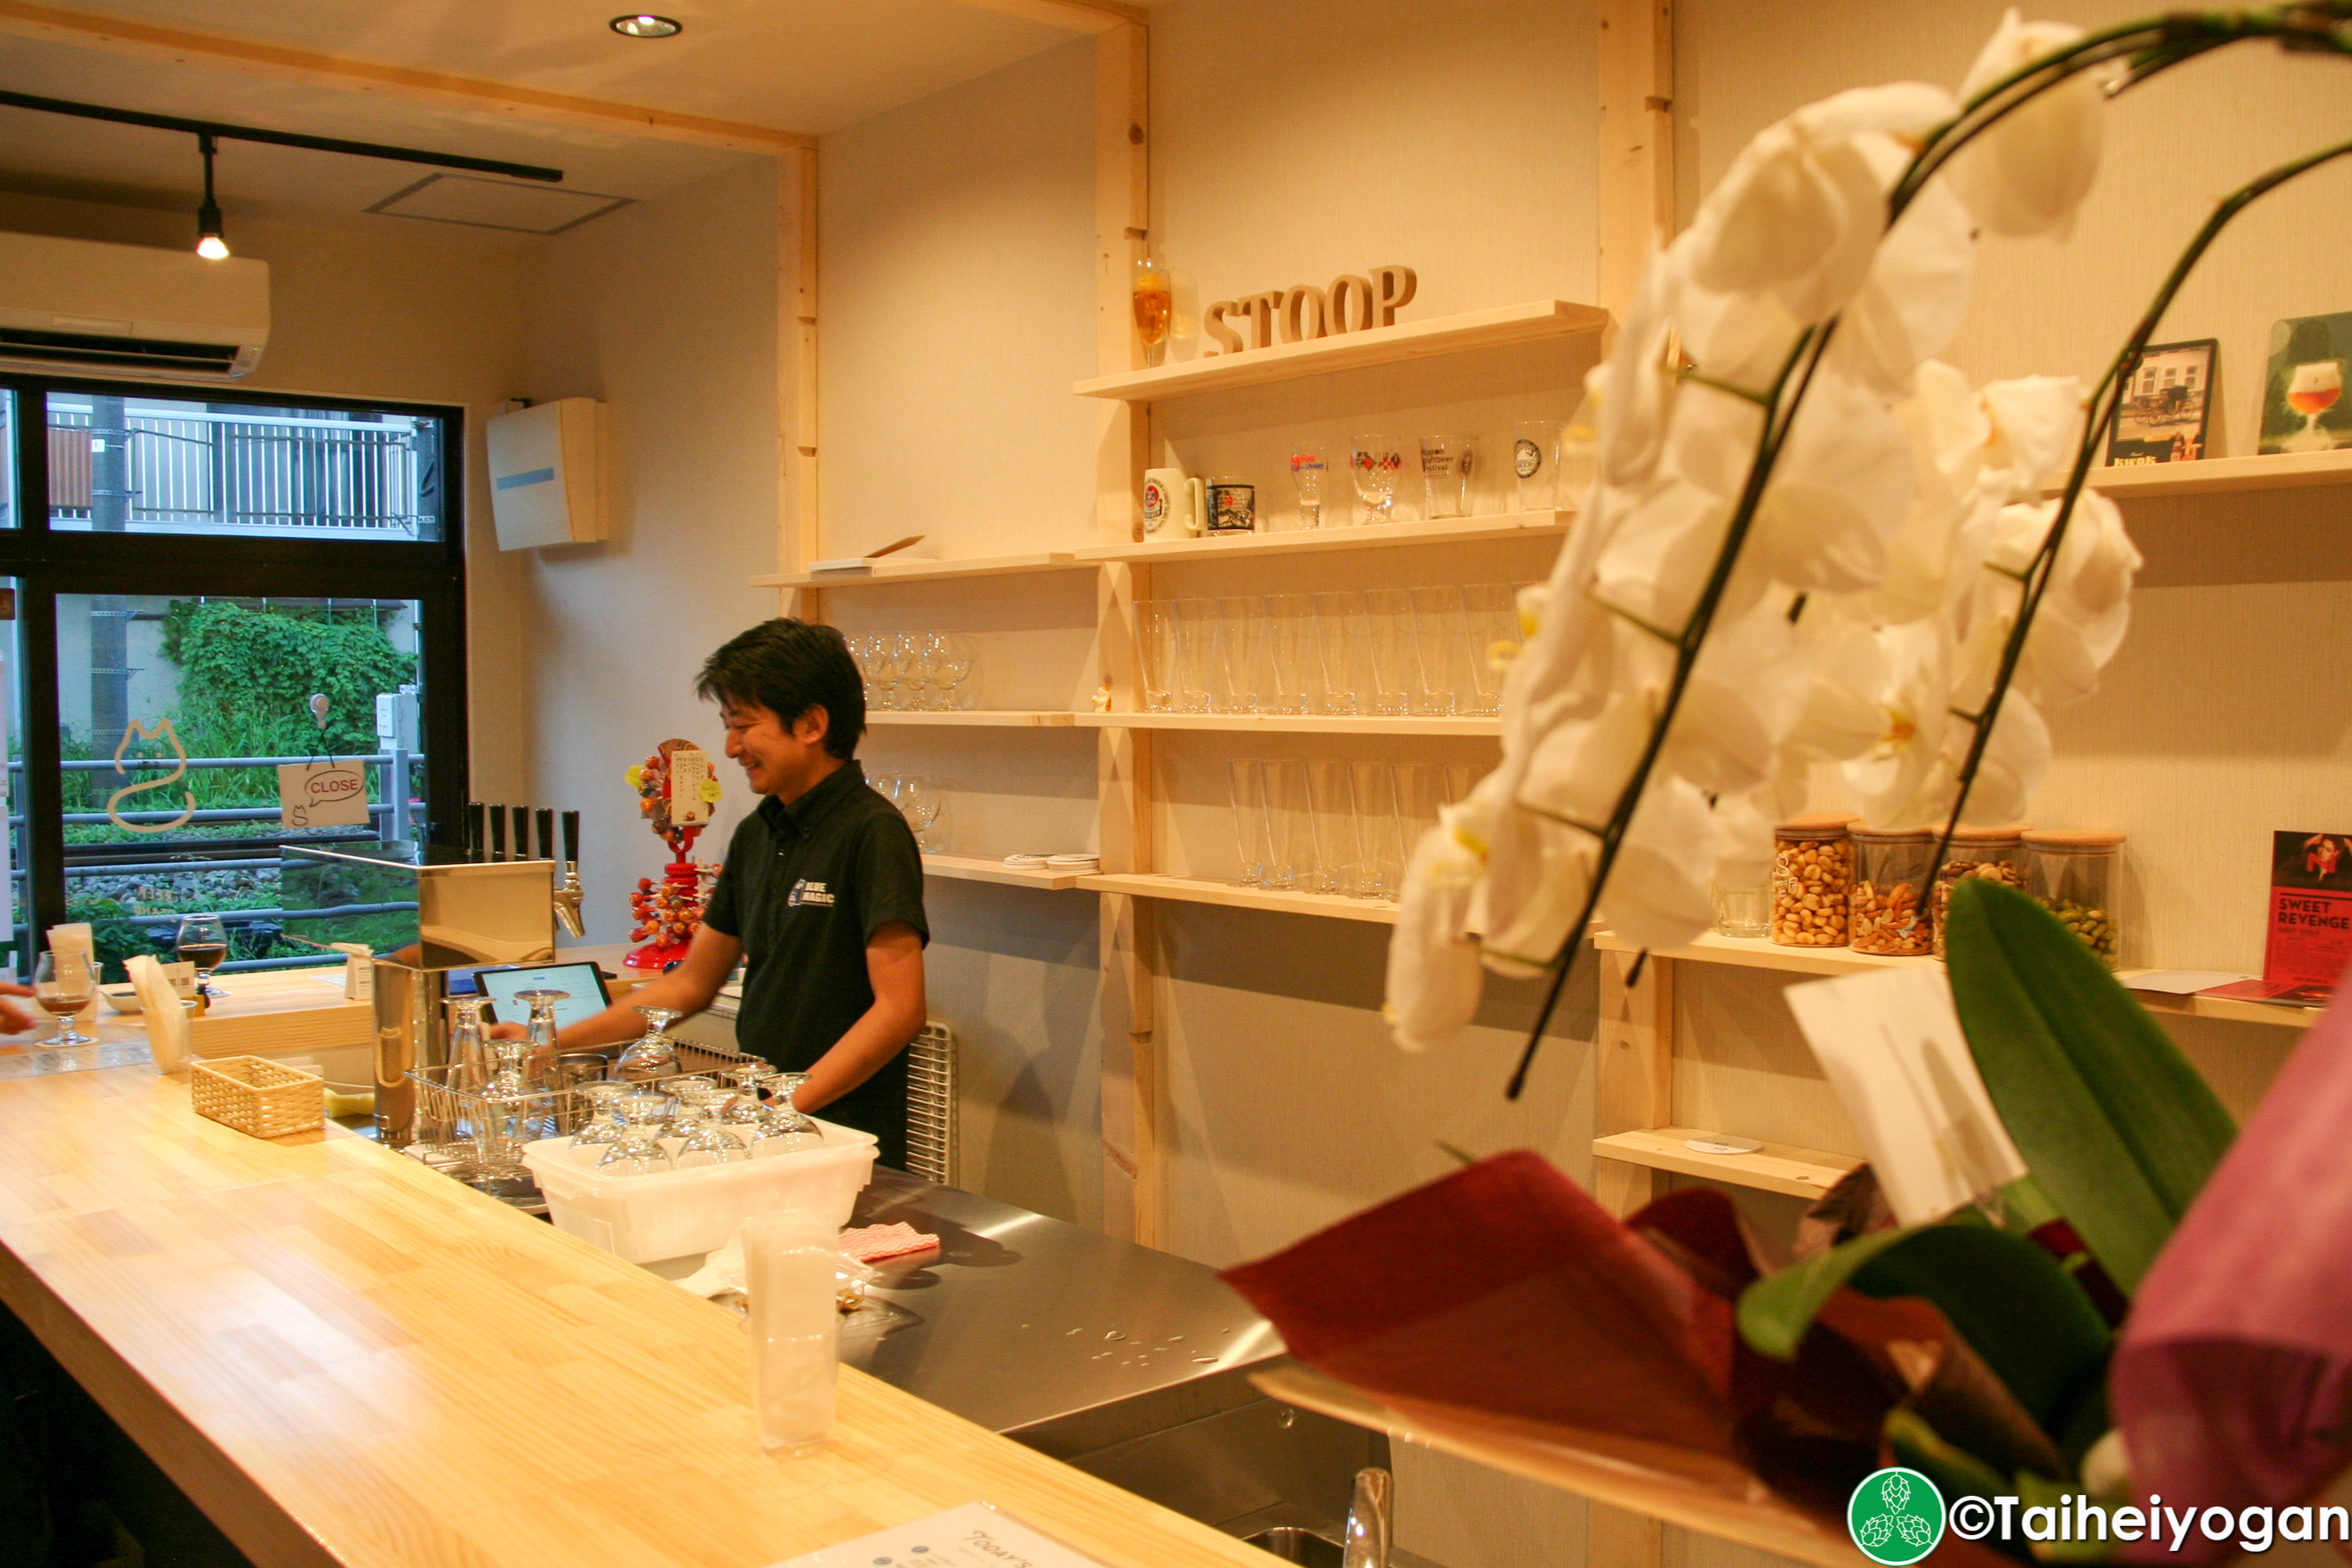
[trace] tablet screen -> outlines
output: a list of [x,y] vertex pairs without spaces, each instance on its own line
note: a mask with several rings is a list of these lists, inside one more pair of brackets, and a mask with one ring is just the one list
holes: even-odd
[[555,1005],[554,1015],[560,1028],[592,1017],[607,1006],[606,993],[593,963],[582,962],[506,969],[488,969],[477,972],[477,982],[481,993],[490,998],[498,1022],[528,1023],[530,1011],[529,1004],[518,999],[520,992],[545,989],[567,993],[567,999]]

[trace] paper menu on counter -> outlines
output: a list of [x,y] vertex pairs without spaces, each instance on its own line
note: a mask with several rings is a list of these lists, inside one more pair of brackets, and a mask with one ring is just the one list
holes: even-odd
[[1897,1219],[1906,1226],[1930,1223],[2027,1173],[2027,1167],[1996,1114],[1961,1030],[1942,969],[1919,966],[1790,986],[1783,994],[1855,1128],[1874,1173]]
[[771,1565],[774,1568],[1105,1568],[1098,1561],[1052,1540],[985,1502],[977,1501]]

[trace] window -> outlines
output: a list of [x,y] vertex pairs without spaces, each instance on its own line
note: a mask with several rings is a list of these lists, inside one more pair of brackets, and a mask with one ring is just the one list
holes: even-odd
[[[462,414],[457,409],[370,405],[0,375],[0,585],[9,590],[0,633],[9,826],[0,846],[10,897],[5,961],[23,972],[47,925],[88,920],[110,981],[131,952],[169,952],[180,917],[218,912],[231,927],[231,969],[341,961],[304,939],[310,911],[287,910],[278,881],[288,842],[426,838],[436,823],[456,827],[466,790],[462,529],[457,525]],[[281,809],[279,768],[322,771],[331,766],[339,787],[362,795],[324,826]],[[387,910],[386,934],[415,922],[415,911]]]

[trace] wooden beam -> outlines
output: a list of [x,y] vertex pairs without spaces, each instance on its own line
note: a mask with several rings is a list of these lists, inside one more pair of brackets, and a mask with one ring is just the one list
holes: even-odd
[[[1097,376],[1117,374],[1141,367],[1141,345],[1133,323],[1132,278],[1135,262],[1147,253],[1149,243],[1148,63],[1145,29],[1129,24],[1097,35],[1096,41],[1096,189]],[[1103,544],[1129,543],[1140,540],[1139,502],[1149,412],[1140,405],[1106,400],[1095,412],[1097,434],[1097,533]]]
[[335,56],[10,0],[0,0],[0,35],[462,109],[526,120],[770,155],[816,145],[816,138],[790,131],[552,92],[435,71]]
[[[783,474],[778,500],[780,518],[779,565],[784,573],[805,572],[812,562],[822,558],[818,357],[818,240],[819,154],[814,147],[784,153],[780,165],[787,190],[787,211],[780,215],[785,231],[779,235],[780,260],[786,263],[788,276],[779,296],[778,377],[793,386],[790,404],[779,405]],[[812,585],[786,591],[784,613],[813,621],[823,618],[822,591]]]
[[1089,34],[1101,34],[1124,24],[1147,26],[1148,13],[1141,8],[1114,0],[961,0],[961,5]]
[[1599,303],[1622,317],[1650,255],[1671,237],[1675,224],[1672,106],[1675,88],[1671,0],[1601,0],[1599,66],[1601,112],[1599,164]]

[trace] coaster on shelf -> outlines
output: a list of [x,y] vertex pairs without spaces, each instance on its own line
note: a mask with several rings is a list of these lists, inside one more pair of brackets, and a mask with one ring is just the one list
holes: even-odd
[[1761,1141],[1730,1135],[1708,1135],[1685,1140],[1685,1146],[1696,1152],[1718,1155],[1753,1153],[1763,1148]]

